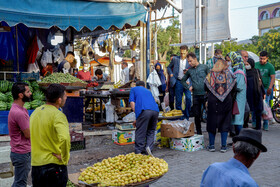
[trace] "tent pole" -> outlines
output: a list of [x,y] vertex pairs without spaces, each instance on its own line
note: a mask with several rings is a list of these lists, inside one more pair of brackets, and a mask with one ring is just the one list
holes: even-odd
[[17,70],[19,73],[19,57],[18,44],[18,30],[17,25],[15,26],[16,30],[16,46],[17,60]]
[[[147,51],[146,56],[146,76],[145,78],[147,79],[150,73],[150,46],[151,42],[150,37],[151,32],[150,29],[151,13],[151,8],[149,8],[147,23],[147,28],[146,26],[147,34],[147,38],[146,36],[147,41],[146,46],[147,46],[146,51]],[[148,88],[149,88],[148,84],[147,87]]]

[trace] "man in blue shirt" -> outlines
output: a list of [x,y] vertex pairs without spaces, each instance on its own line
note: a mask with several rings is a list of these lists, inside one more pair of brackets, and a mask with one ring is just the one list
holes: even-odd
[[154,138],[156,126],[158,119],[159,110],[158,106],[153,97],[151,92],[147,89],[145,88],[145,84],[143,81],[140,81],[136,82],[136,87],[132,88],[130,92],[130,96],[129,100],[132,110],[135,112],[136,116],[136,120],[135,143],[135,152],[136,154],[145,153],[145,148],[149,148],[152,150],[154,142]]
[[225,187],[223,186],[232,187],[243,186],[254,187],[258,187],[258,185],[250,175],[248,169],[258,157],[260,154],[260,152],[266,152],[267,149],[261,142],[262,131],[258,130],[244,128],[240,131],[239,135],[234,137],[233,140],[234,143],[233,146],[234,157],[229,160],[229,161],[221,163],[215,163],[209,166],[202,176],[202,180],[200,186],[203,187]]

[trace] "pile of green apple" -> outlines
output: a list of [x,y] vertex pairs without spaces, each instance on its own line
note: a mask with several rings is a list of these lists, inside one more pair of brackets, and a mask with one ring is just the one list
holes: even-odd
[[79,181],[82,181],[88,184],[98,183],[98,186],[124,186],[129,184],[138,183],[149,179],[158,177],[164,174],[168,171],[168,166],[167,162],[162,159],[150,156],[139,154],[130,153],[126,155],[119,155],[115,157],[102,160],[101,162],[96,163],[92,166],[87,167],[81,174],[79,177]]

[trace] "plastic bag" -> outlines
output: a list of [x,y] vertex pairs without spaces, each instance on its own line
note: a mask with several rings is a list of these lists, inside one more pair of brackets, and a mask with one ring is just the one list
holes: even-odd
[[263,117],[264,120],[269,120],[273,119],[273,117],[271,109],[267,103],[266,103],[264,99],[263,104],[264,108],[262,117]]
[[44,51],[41,61],[41,65],[44,67],[46,67],[46,66],[48,63],[52,63],[52,51],[51,53],[48,49],[45,53]]
[[27,72],[39,72],[40,71],[39,67],[37,63],[37,61],[35,61],[35,63],[28,64]]
[[116,121],[118,117],[115,113],[114,110],[115,110],[115,106],[111,104],[111,100],[110,100],[105,104],[106,112],[106,121],[107,123],[111,123]]
[[165,106],[169,106],[169,93],[166,93],[164,99]]
[[126,122],[132,122],[136,120],[136,116],[134,112],[132,112],[130,113],[124,117],[123,116],[123,121]]
[[53,55],[54,59],[54,62],[57,62],[59,64],[64,60],[64,56],[62,51],[60,47],[56,48],[52,55]]
[[186,120],[179,120],[175,121],[163,120],[162,124],[169,124],[174,128],[180,132],[184,134],[186,134],[188,131],[192,122],[189,121],[185,119]]

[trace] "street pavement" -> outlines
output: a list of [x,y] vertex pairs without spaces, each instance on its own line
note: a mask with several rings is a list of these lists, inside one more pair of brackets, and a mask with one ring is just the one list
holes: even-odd
[[[195,187],[199,186],[203,173],[207,168],[211,164],[215,162],[224,162],[228,160],[233,157],[233,152],[231,146],[226,153],[220,153],[220,135],[221,134],[217,133],[215,142],[216,152],[208,152],[206,149],[194,152],[187,152],[172,150],[168,148],[157,149],[153,152],[154,156],[162,158],[168,162],[169,166],[169,171],[161,178],[156,182],[149,186],[151,187]],[[274,124],[269,126],[269,131],[263,131],[263,136],[262,140],[264,145],[267,147],[268,151],[265,153],[261,153],[259,157],[253,164],[249,169],[249,171],[253,179],[262,187],[271,186],[275,187],[280,186],[280,124]],[[205,145],[208,145],[208,136],[206,130],[206,124],[202,124],[203,130]],[[229,137],[227,143],[231,142],[231,138]]]

